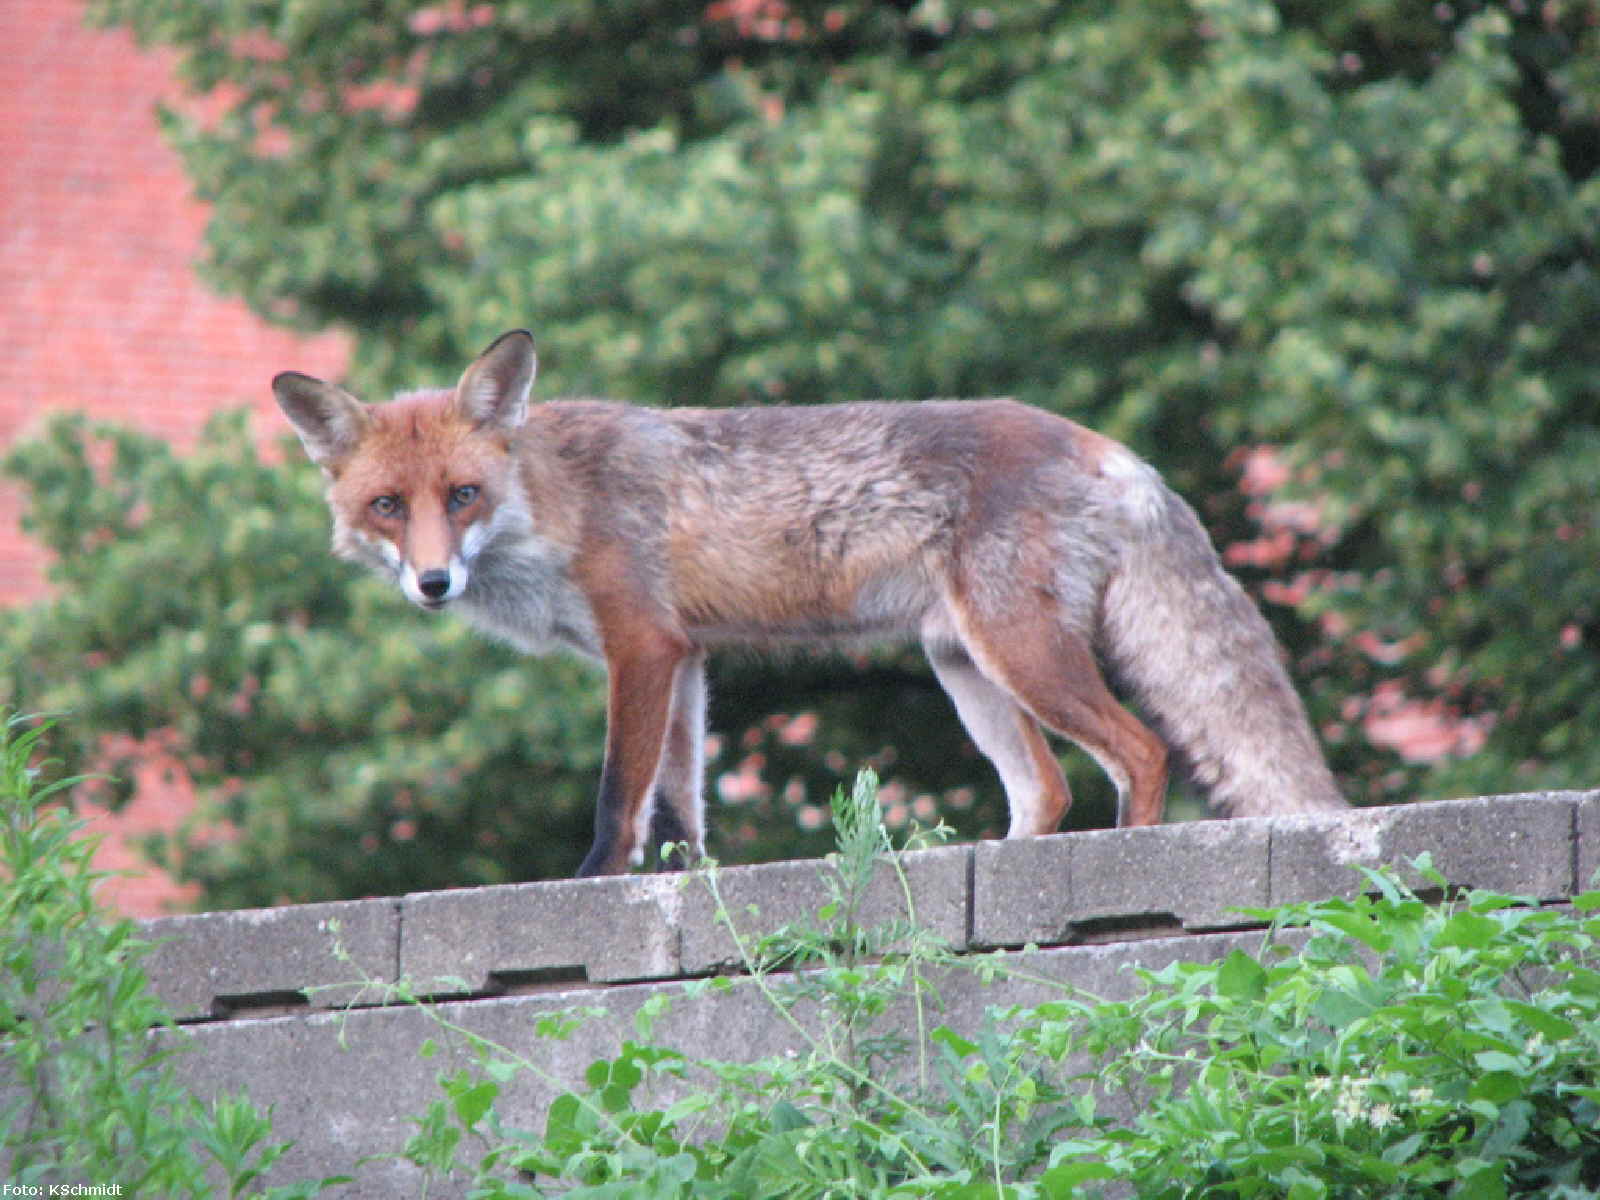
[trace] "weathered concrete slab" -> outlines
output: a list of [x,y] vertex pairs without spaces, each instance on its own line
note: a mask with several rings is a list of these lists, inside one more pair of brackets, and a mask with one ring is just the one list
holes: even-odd
[[1076,941],[1089,929],[1122,921],[1131,925],[1168,919],[1185,930],[1198,931],[1236,927],[1249,922],[1232,908],[1266,905],[1270,823],[1258,820],[1196,822],[1147,828],[1109,830],[981,843],[974,848],[973,944],[984,946],[1048,945]]
[[410,894],[403,898],[400,970],[417,995],[495,991],[495,978],[542,977],[608,982],[672,977],[680,973],[679,937],[681,914],[690,881],[683,873],[667,873],[511,885]]
[[1079,834],[1060,834],[1045,837],[978,842],[973,847],[973,945],[983,947],[1059,944],[1071,940],[1076,913],[1072,903],[1071,881],[1072,847]]
[[[1399,869],[1424,852],[1431,854],[1434,866],[1453,884],[1553,900],[1571,894],[1574,871],[1574,824],[1579,793],[1555,792],[1522,794],[1403,805],[1314,818],[1278,818],[1272,824],[1270,895],[1272,905],[1356,894],[1365,886],[1355,867],[1387,865]],[[1410,871],[1401,873],[1417,886],[1427,885]]]
[[211,1015],[233,1008],[281,1002],[295,993],[302,993],[313,1007],[333,1007],[378,1000],[381,989],[362,985],[367,978],[381,985],[395,982],[399,957],[399,903],[388,898],[157,918],[141,923],[141,934],[155,944],[144,963],[154,989],[179,1020]]
[[[1068,996],[1126,1001],[1144,987],[1134,968],[1157,971],[1175,961],[1218,962],[1236,948],[1254,954],[1264,946],[1264,930],[1189,935],[1183,934],[1130,941],[1052,947],[1044,949],[1003,951],[993,956],[995,983],[986,984],[981,973],[957,967],[940,974],[935,982],[943,1003],[939,1020],[955,1022],[960,1029],[979,1027],[988,1008],[998,1004],[1031,1006]],[[1007,969],[1016,971],[1016,978],[1006,978]]]
[[1072,850],[1072,901],[1083,919],[1172,915],[1189,932],[1236,927],[1249,921],[1232,909],[1266,905],[1270,825],[1262,820],[1197,821],[1143,828],[1097,831],[1078,835]]
[[1576,806],[1576,818],[1577,852],[1574,884],[1576,892],[1600,888],[1600,837],[1600,790],[1578,794]]
[[[738,942],[718,915],[718,899],[698,873],[687,893],[682,922],[682,964],[685,974],[700,974],[743,963],[739,942],[752,949],[756,940],[788,923],[812,921],[831,897],[824,877],[833,870],[827,860],[806,860],[718,870],[714,879],[717,891],[739,934]],[[880,862],[856,921],[867,927],[911,919],[958,950],[967,946],[970,846],[953,846],[904,853],[896,857],[906,882],[887,864]]]

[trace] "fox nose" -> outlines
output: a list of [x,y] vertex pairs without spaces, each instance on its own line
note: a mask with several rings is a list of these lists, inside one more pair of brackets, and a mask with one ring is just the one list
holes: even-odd
[[424,597],[431,600],[442,600],[450,589],[450,576],[447,570],[435,568],[420,573],[417,578],[417,587]]

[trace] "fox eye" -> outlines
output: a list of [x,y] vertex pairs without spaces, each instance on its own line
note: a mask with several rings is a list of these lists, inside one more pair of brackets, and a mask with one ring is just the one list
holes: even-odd
[[449,496],[449,507],[453,510],[459,510],[469,505],[475,501],[480,493],[479,485],[460,485],[451,489]]
[[402,503],[398,495],[386,494],[374,498],[370,503],[371,510],[380,517],[394,517],[401,511]]

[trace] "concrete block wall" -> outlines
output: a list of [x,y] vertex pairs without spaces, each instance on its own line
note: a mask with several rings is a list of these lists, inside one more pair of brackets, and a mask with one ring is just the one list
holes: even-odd
[[[356,1173],[339,1196],[384,1198],[418,1193],[414,1169],[394,1158],[360,1159],[398,1152],[438,1090],[436,1078],[469,1060],[464,1037],[445,1034],[436,1019],[530,1055],[541,1075],[520,1074],[499,1105],[503,1118],[519,1128],[543,1129],[543,1108],[562,1091],[581,1086],[585,1067],[635,1036],[633,1014],[654,995],[675,997],[654,1036],[694,1057],[760,1057],[792,1048],[795,1037],[748,982],[683,998],[682,981],[737,971],[742,958],[703,876],[688,872],[419,893],[402,897],[168,918],[146,923],[151,982],[183,1024],[178,1070],[201,1096],[244,1090],[274,1111],[274,1136],[295,1142],[271,1177]],[[1323,817],[1204,822],[946,847],[902,856],[905,881],[880,868],[862,922],[913,917],[961,952],[1017,948],[1031,976],[1110,996],[1131,986],[1130,966],[1220,957],[1237,945],[1260,946],[1259,919],[1239,910],[1360,891],[1358,866],[1403,865],[1425,851],[1450,882],[1559,902],[1588,887],[1600,863],[1600,791],[1526,794],[1418,804]],[[723,902],[747,938],[813,914],[829,898],[820,862],[802,861],[722,869],[715,878]],[[964,972],[944,986],[941,1022],[975,1030],[986,1006],[1044,1000],[1044,983],[1001,982],[986,987]],[[572,1007],[601,1007],[607,1013],[564,1042],[535,1037],[536,1017]],[[394,1001],[387,986],[401,982],[432,1001],[428,1011]],[[425,1060],[418,1049],[431,1038],[440,1052]]]

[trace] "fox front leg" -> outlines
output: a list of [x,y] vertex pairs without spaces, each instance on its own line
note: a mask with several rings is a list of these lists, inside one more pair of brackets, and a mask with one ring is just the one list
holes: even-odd
[[690,649],[668,636],[629,639],[627,646],[607,650],[609,680],[607,741],[595,817],[595,840],[577,873],[579,877],[623,873],[642,856],[641,822],[665,752],[676,675],[690,656]]

